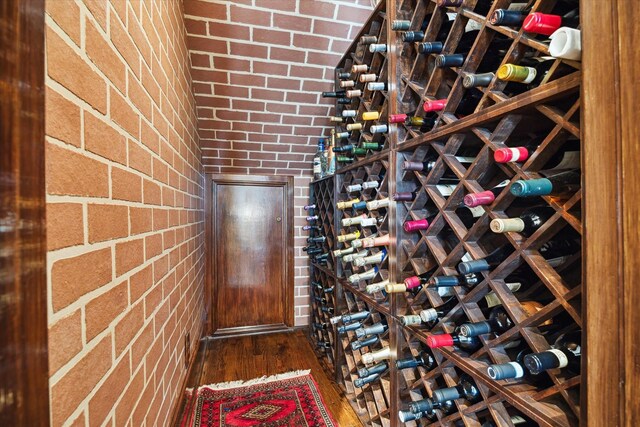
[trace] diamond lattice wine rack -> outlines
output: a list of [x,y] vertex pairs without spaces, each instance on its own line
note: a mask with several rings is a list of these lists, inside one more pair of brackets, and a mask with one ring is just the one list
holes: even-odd
[[437,0],[388,0],[379,5],[336,68],[336,90],[345,89],[350,103],[336,102],[336,132],[341,136],[337,154],[343,156],[330,190],[325,191],[331,211],[331,268],[319,265],[336,283],[331,341],[334,373],[365,425],[520,426],[574,426],[580,424],[582,300],[582,199],[580,161],[580,103],[581,65],[571,42],[579,28],[578,0]]

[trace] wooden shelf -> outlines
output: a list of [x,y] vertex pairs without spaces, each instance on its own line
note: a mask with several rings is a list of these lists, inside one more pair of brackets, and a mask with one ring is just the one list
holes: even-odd
[[[512,346],[528,352],[546,351],[560,333],[582,330],[582,189],[561,197],[534,197],[528,205],[548,206],[553,214],[531,237],[513,232],[497,235],[488,226],[493,219],[517,217],[528,204],[503,190],[490,205],[482,206],[472,221],[460,215],[464,195],[489,189],[501,182],[539,178],[554,158],[566,151],[580,150],[581,63],[555,59],[540,85],[520,94],[517,85],[494,77],[488,87],[467,90],[463,85],[465,75],[483,68],[498,42],[501,49],[494,67],[550,54],[544,40],[519,28],[492,26],[480,12],[483,0],[466,0],[461,8],[439,8],[434,0],[389,0],[381,2],[336,68],[336,73],[350,71],[353,64],[366,64],[390,89],[382,93],[371,93],[361,82],[355,85],[364,93],[347,108],[357,110],[357,117],[337,126],[340,133],[348,124],[358,122],[364,111],[381,111],[380,119],[354,132],[337,146],[374,141],[384,144],[381,152],[370,152],[339,169],[334,180],[313,182],[313,195],[332,198],[331,234],[332,250],[349,247],[346,243],[337,243],[338,236],[360,231],[364,237],[390,235],[389,246],[369,248],[369,255],[387,252],[372,280],[349,282],[349,276],[371,269],[339,257],[329,266],[316,269],[323,274],[332,273],[338,290],[334,304],[340,314],[369,310],[373,315],[364,322],[368,325],[385,318],[390,328],[367,350],[351,350],[354,333],[331,338],[336,345],[332,363],[343,389],[366,425],[399,426],[398,410],[406,410],[409,403],[433,396],[434,389],[455,386],[461,374],[471,375],[482,396],[475,404],[458,398],[448,414],[438,408],[434,419],[421,418],[406,425],[451,425],[459,420],[468,426],[478,426],[489,420],[499,426],[513,426],[511,416],[523,416],[531,425],[572,426],[580,424],[582,376],[557,369],[540,374],[540,381],[517,380],[493,381],[487,374],[487,365],[512,361]],[[471,287],[454,287],[447,293],[425,286],[414,292],[386,294],[383,290],[368,294],[365,286],[386,280],[396,284],[413,275],[454,276],[462,258],[481,259],[497,247],[509,248],[510,255],[490,271],[478,273],[479,283]],[[460,323],[484,321],[489,312],[487,295],[502,305],[515,326],[500,335],[480,335],[480,347],[471,354],[450,347],[428,350],[427,339],[434,334],[451,333]],[[478,29],[463,66],[444,69],[435,67],[435,55],[418,54],[417,43],[403,43],[400,32],[391,30],[391,20],[409,20],[414,31],[425,23],[425,41],[433,41],[451,17],[453,21],[444,41],[443,53],[454,53],[471,23]],[[371,124],[386,124],[389,113],[426,117],[422,104],[432,99],[446,99],[446,107],[435,114],[435,124],[431,130],[390,123],[386,134],[370,134]],[[364,354],[386,346],[392,350],[389,368],[379,379],[361,388],[353,386]],[[337,203],[357,198],[367,202],[391,197],[395,192],[416,192],[411,202],[391,202],[388,208],[373,211],[336,209]],[[524,163],[495,163],[494,154],[498,149],[518,146],[535,135],[542,143]],[[446,302],[447,310],[435,324],[408,327],[402,325],[402,316],[416,314],[425,309],[443,307]],[[436,362],[433,368],[396,369],[395,360],[418,355],[422,350],[430,353]],[[551,262],[543,257],[546,243],[555,240],[575,242],[567,256]],[[381,219],[374,227],[341,226],[341,220],[362,214]],[[374,35],[388,46],[386,54],[372,53],[359,41],[363,35]],[[402,227],[405,221],[431,218],[429,229],[408,233]],[[434,161],[429,173],[402,170],[404,161],[421,162]],[[552,12],[554,0],[531,0],[532,12]],[[355,193],[347,191],[348,186],[376,180],[380,187]],[[476,105],[463,116],[458,109],[476,89]],[[523,302],[534,299],[542,305],[534,315],[525,311]],[[493,0],[487,16],[499,8],[507,8],[514,0]],[[440,192],[444,177],[450,180],[451,194]],[[507,286],[515,281],[523,283],[519,290]],[[333,190],[321,188],[324,182],[334,184]],[[336,115],[340,115],[345,106],[336,104]]]

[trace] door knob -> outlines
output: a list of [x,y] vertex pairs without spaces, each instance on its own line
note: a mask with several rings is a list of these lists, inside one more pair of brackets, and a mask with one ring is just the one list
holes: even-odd
[[279,215],[277,218],[276,216],[276,221],[279,222],[281,222],[282,219]]

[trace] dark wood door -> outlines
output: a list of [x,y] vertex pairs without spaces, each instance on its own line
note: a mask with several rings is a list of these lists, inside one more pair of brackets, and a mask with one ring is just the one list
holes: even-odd
[[234,176],[218,176],[213,179],[212,195],[213,199],[213,240],[214,253],[212,279],[214,290],[213,310],[215,335],[224,335],[279,330],[292,326],[292,274],[288,273],[292,266],[291,217],[291,190],[290,179],[278,177]]

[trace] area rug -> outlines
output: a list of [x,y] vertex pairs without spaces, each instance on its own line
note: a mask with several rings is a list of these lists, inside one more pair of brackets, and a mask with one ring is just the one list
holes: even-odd
[[336,427],[337,425],[329,413],[319,392],[317,384],[308,371],[296,371],[282,374],[245,381],[239,381],[202,386],[192,393],[181,427]]

